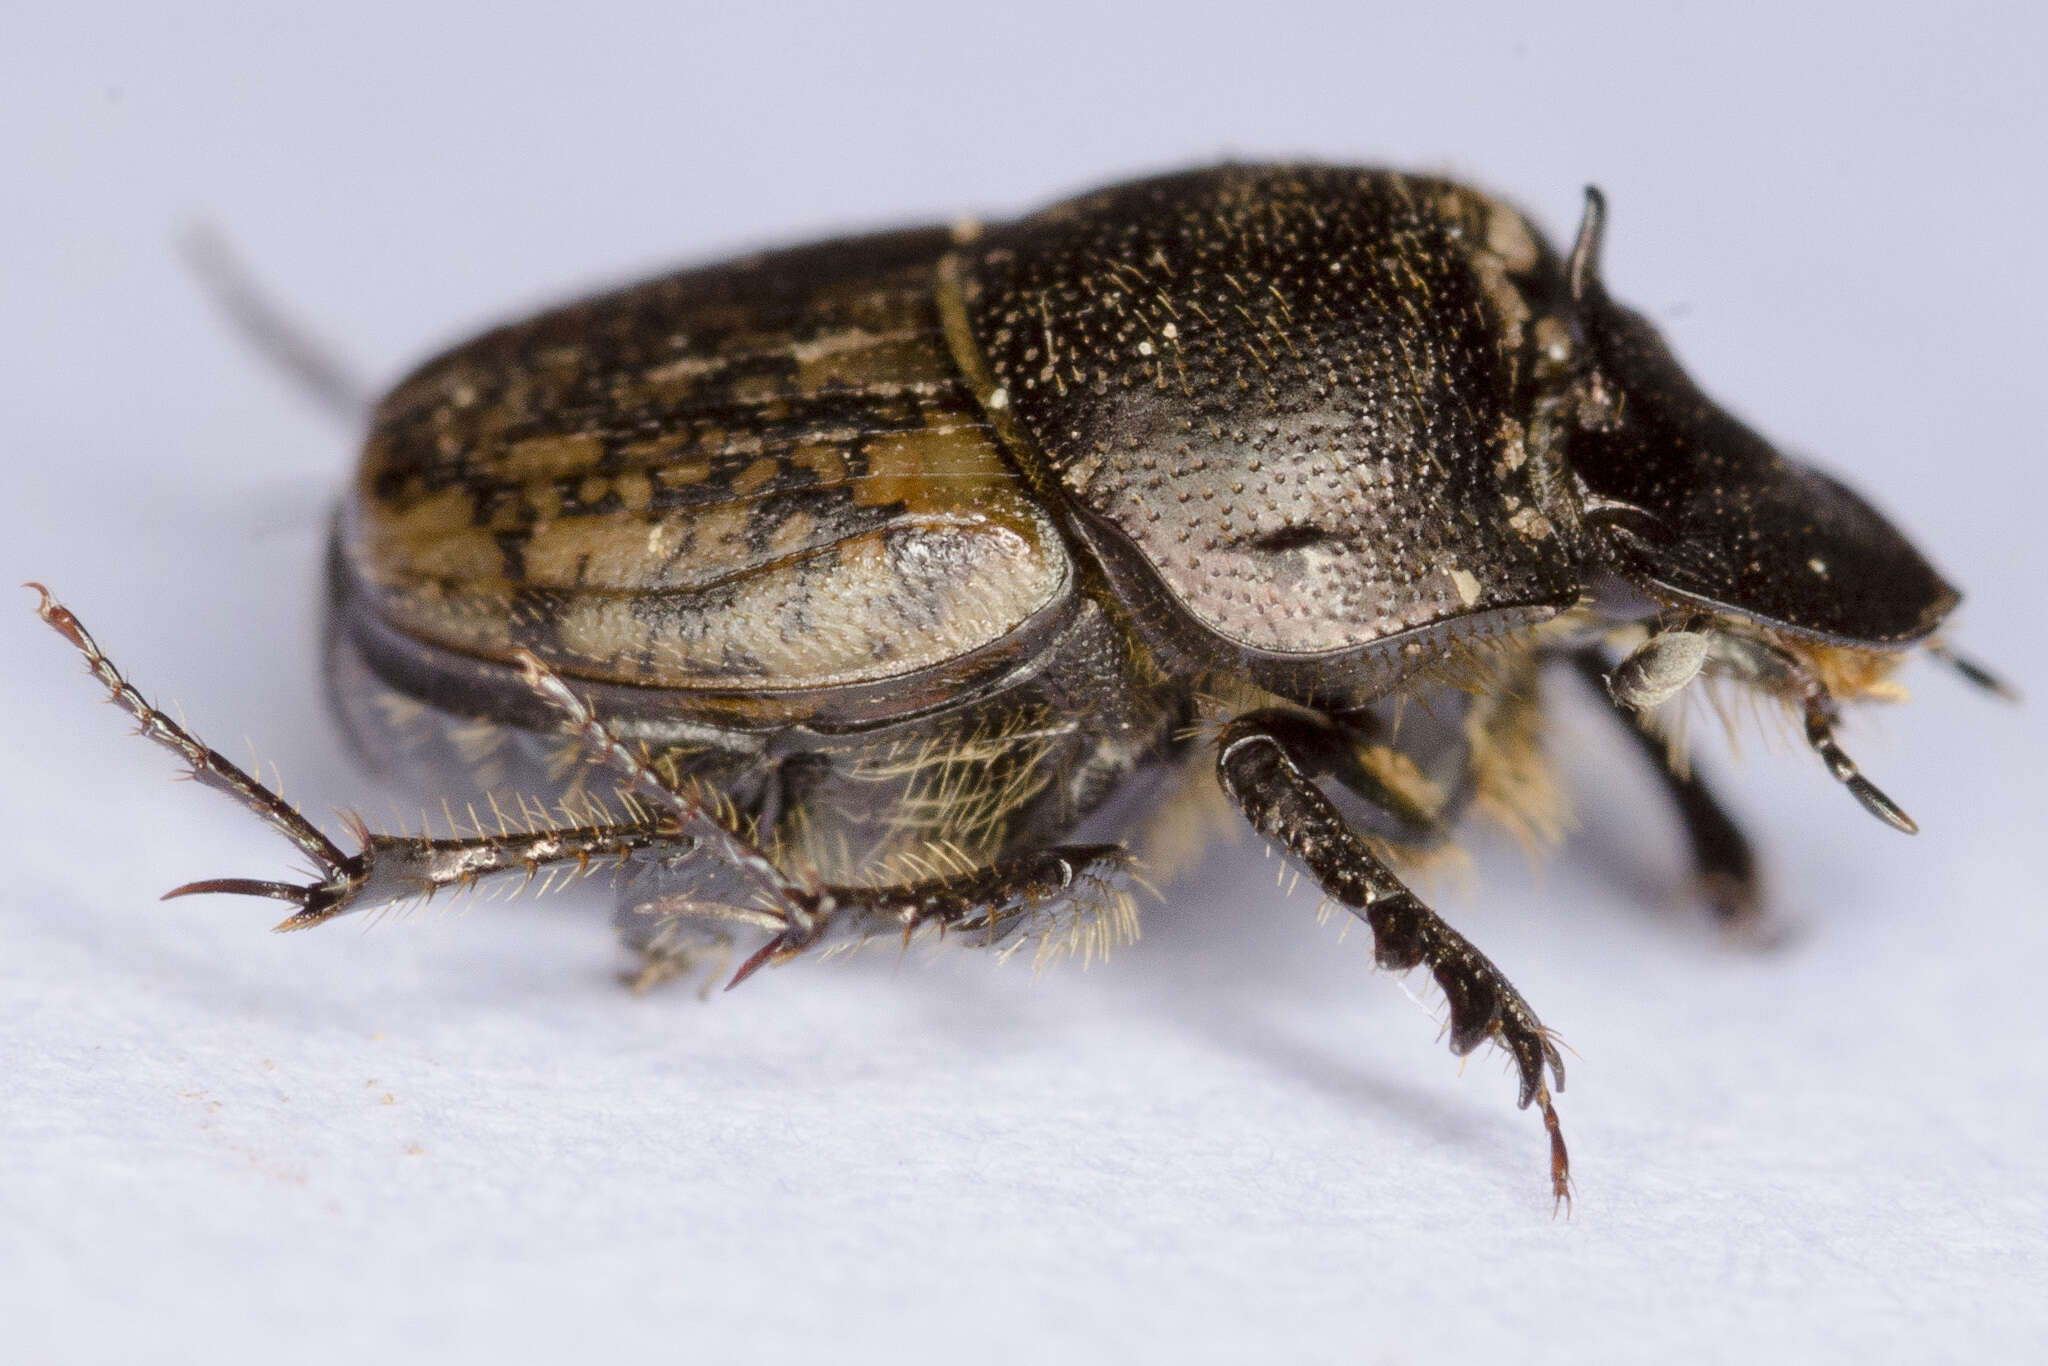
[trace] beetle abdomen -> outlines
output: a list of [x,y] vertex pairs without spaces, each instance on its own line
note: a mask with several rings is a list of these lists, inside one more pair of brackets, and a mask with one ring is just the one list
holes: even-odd
[[1053,528],[996,445],[991,427],[946,354],[930,286],[947,234],[932,229],[826,244],[667,277],[501,329],[426,365],[380,405],[341,531],[344,566],[382,620],[413,639],[490,660],[523,646],[567,673],[592,680],[724,693],[849,688],[985,656],[998,668],[1003,639],[1065,598],[1072,568]]

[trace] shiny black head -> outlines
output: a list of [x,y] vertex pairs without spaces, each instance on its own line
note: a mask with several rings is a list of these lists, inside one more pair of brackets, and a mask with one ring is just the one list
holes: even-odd
[[1568,267],[1575,336],[1585,368],[1568,460],[1583,490],[1589,525],[1607,565],[1660,603],[1733,618],[1830,646],[1891,652],[1927,638],[1956,604],[1960,596],[1883,516],[1837,480],[1786,457],[1700,392],[1644,317],[1609,300],[1597,273],[1605,203],[1589,188],[1586,216]]
[[[1834,478],[1789,459],[1713,402],[1684,374],[1648,320],[1609,299],[1597,273],[1605,202],[1589,187],[1587,212],[1568,265],[1568,303],[1577,362],[1567,404],[1567,458],[1584,511],[1591,556],[1625,590],[1598,595],[1596,615],[1649,630],[1608,679],[1616,701],[1649,712],[1703,677],[1736,681],[1784,704],[1833,775],[1873,814],[1903,832],[1916,829],[1910,818],[1858,770],[1833,737],[1838,701],[1898,695],[1887,676],[1911,648],[1927,643],[1960,596],[1883,516]],[[1948,656],[1973,682],[2000,688],[1984,671]]]

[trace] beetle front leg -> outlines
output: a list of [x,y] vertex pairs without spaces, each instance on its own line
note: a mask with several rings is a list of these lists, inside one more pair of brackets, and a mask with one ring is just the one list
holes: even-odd
[[1490,1038],[1510,1052],[1520,1076],[1519,1106],[1539,1105],[1550,1138],[1553,1193],[1557,1202],[1570,1203],[1569,1160],[1545,1074],[1546,1066],[1560,1091],[1565,1084],[1561,1057],[1548,1031],[1503,974],[1481,953],[1408,890],[1306,774],[1311,765],[1296,761],[1286,732],[1256,715],[1235,720],[1222,730],[1218,760],[1219,782],[1256,829],[1301,862],[1324,892],[1370,926],[1378,965],[1398,972],[1426,964],[1450,1004],[1450,1048],[1462,1056]]
[[1733,927],[1755,923],[1761,908],[1760,884],[1756,861],[1749,840],[1697,770],[1676,768],[1666,739],[1654,730],[1644,714],[1616,700],[1608,687],[1609,663],[1597,647],[1587,647],[1570,653],[1571,666],[1601,695],[1661,779],[1679,813],[1691,846],[1696,879],[1720,921]]

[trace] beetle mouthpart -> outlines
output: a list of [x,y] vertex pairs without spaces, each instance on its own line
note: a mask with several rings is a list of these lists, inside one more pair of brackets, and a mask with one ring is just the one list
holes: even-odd
[[2017,703],[2022,700],[2018,690],[1976,662],[1958,654],[1943,641],[1934,641],[1925,646],[1929,655],[1949,667],[1971,684],[2008,702]]
[[1830,709],[1823,694],[1807,699],[1805,710],[1805,729],[1808,743],[1827,765],[1832,775],[1849,789],[1865,809],[1895,829],[1908,834],[1918,834],[1918,824],[1880,789],[1861,774],[1856,765],[1840,748],[1833,736]]

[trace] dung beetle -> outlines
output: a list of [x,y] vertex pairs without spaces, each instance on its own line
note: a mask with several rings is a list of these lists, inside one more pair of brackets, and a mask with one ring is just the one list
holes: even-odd
[[376,833],[351,817],[352,852],[144,700],[47,592],[40,608],[147,733],[294,843],[318,869],[307,884],[218,878],[175,889],[273,898],[295,906],[284,930],[505,875],[553,882],[601,868],[614,876],[644,986],[750,937],[733,981],[815,949],[926,931],[1091,956],[1136,932],[1130,889],[1144,864],[1164,873],[1233,808],[1371,930],[1381,967],[1426,967],[1446,996],[1451,1049],[1502,1045],[1549,1130],[1554,1196],[1569,1197],[1568,1161],[1550,1091],[1564,1076],[1553,1037],[1499,969],[1404,886],[1393,866],[1442,844],[1468,809],[1541,833],[1559,818],[1540,743],[1539,672],[1559,660],[1601,685],[1674,794],[1714,903],[1733,918],[1756,906],[1755,863],[1740,830],[1668,745],[1661,708],[1710,679],[1783,705],[1836,778],[1889,825],[1914,828],[1835,743],[1839,705],[1886,694],[1894,666],[1933,637],[1959,595],[1885,519],[1840,483],[1783,455],[1700,393],[1644,318],[1608,298],[1599,273],[1604,201],[1591,189],[1575,247],[1562,258],[1514,208],[1446,179],[1339,167],[1234,165],[1121,184],[998,227],[930,228],[824,242],[669,275],[495,330],[423,365],[378,404],[331,542],[328,678],[348,734],[381,770],[449,797],[446,833]]

